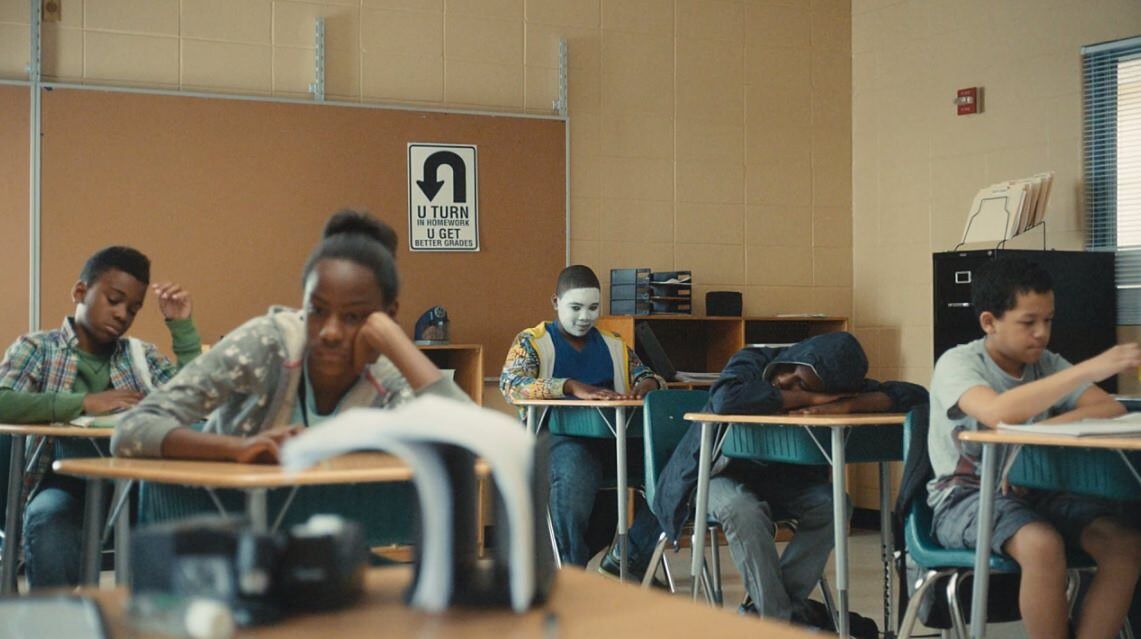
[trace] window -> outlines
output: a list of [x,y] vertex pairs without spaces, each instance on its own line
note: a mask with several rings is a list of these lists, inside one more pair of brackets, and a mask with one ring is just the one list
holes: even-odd
[[1084,120],[1083,136],[1085,200],[1089,221],[1087,247],[1093,250],[1117,250],[1118,320],[1119,324],[1141,324],[1141,36],[1082,47]]

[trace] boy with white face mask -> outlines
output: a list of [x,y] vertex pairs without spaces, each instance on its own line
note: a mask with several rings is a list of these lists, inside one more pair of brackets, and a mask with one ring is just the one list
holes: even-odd
[[[552,302],[557,318],[518,333],[509,351],[500,379],[500,390],[509,402],[522,399],[635,399],[654,389],[665,388],[665,381],[646,367],[618,335],[595,328],[601,309],[600,281],[588,266],[574,265],[560,272]],[[583,566],[610,541],[616,516],[614,506],[594,503],[605,476],[615,475],[613,445],[610,440],[551,435],[550,440],[551,515],[560,556],[564,563]],[[645,504],[640,501],[629,535],[628,554],[630,573],[640,579],[661,529]],[[633,469],[640,468],[643,453],[636,439],[628,444],[628,461]],[[619,566],[614,550],[602,559],[601,570],[617,575]]]

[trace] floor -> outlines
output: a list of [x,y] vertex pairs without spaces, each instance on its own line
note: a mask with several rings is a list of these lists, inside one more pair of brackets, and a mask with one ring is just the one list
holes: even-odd
[[[880,559],[880,539],[877,531],[853,530],[849,546],[850,574],[850,609],[874,620],[883,632],[882,578],[883,568]],[[736,614],[737,607],[744,597],[744,587],[726,547],[722,547],[720,555],[721,570],[726,614]],[[667,559],[680,589],[678,596],[690,597],[689,571],[690,557],[688,550],[684,549],[677,553],[667,551]],[[1027,637],[1023,625],[1019,622],[987,625],[987,637],[995,639],[1021,639]],[[939,637],[939,631],[927,629],[917,625],[913,636]],[[834,565],[831,559],[825,575],[835,591]],[[587,568],[594,570],[597,566],[598,557]],[[818,591],[812,598],[820,599]],[[896,616],[902,616],[902,611],[898,611]]]

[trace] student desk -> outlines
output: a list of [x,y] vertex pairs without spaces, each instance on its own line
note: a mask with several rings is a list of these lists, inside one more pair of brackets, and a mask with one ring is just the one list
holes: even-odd
[[[473,639],[529,638],[594,639],[610,636],[683,637],[706,636],[746,637],[763,635],[769,639],[811,639],[816,636],[786,623],[740,616],[679,600],[666,594],[629,587],[571,567],[560,570],[550,601],[521,615],[504,608],[455,608],[437,616],[406,607],[401,596],[413,578],[409,567],[371,568],[366,576],[364,596],[353,606],[345,610],[297,615],[273,625],[241,629],[240,636],[255,639],[299,639],[324,636],[350,639],[382,636],[395,638],[462,637]],[[124,639],[147,636],[132,633],[124,621],[123,608],[127,595],[122,588],[111,590],[83,589],[82,594],[93,596],[101,606],[112,639]]]
[[[634,411],[629,409],[642,408],[643,400],[599,400],[533,399],[512,401],[513,405],[526,407],[527,415],[527,427],[530,432],[537,435],[550,408],[557,407],[590,410],[596,410],[605,422],[615,439],[617,486],[617,523],[620,563],[620,581],[625,581],[627,574],[627,537],[629,525],[627,514],[627,489],[626,430]],[[610,409],[614,412],[613,422],[608,418]]]
[[973,442],[981,444],[981,478],[979,508],[979,522],[972,592],[971,637],[981,639],[985,636],[987,598],[989,585],[989,551],[978,552],[982,549],[989,549],[992,540],[994,509],[994,499],[998,484],[997,447],[1001,445],[1024,445],[1117,450],[1121,453],[1121,458],[1141,487],[1141,475],[1125,455],[1124,451],[1141,451],[1141,437],[1088,436],[1084,437],[1056,436],[993,430],[981,431],[967,431],[959,433],[960,441]]
[[36,465],[45,439],[26,459],[26,443],[29,436],[64,438],[86,438],[93,441],[97,439],[110,439],[114,428],[90,428],[65,425],[30,424],[26,425],[14,425],[0,424],[0,436],[7,435],[12,437],[8,477],[3,549],[0,570],[0,593],[8,594],[16,591],[16,564],[18,560],[23,521],[23,487],[26,471]]
[[[259,530],[268,530],[267,505],[268,489],[309,485],[407,481],[412,478],[412,471],[403,461],[387,453],[362,451],[326,460],[298,473],[287,473],[280,465],[184,460],[128,458],[103,458],[58,460],[52,466],[57,473],[87,478],[87,501],[102,499],[104,480],[138,480],[205,488],[239,489],[246,492],[246,510],[252,526]],[[87,509],[84,521],[84,561],[83,584],[97,583],[99,531],[102,527],[101,514],[97,509]],[[126,549],[125,539],[117,539],[117,547]]]
[[[721,449],[723,441],[714,442],[714,426],[719,423],[735,426],[765,425],[787,427],[827,427],[831,432],[831,457],[809,431],[809,435],[832,469],[836,585],[838,597],[837,628],[840,636],[847,638],[849,633],[848,600],[849,573],[848,566],[848,520],[846,510],[846,431],[856,428],[875,427],[897,429],[901,438],[905,414],[874,413],[831,415],[724,415],[713,413],[687,413],[683,418],[701,423],[701,444],[699,456],[699,471],[696,490],[695,521],[706,521],[708,514],[708,492],[713,458]],[[880,507],[882,551],[885,564],[884,632],[890,632],[891,624],[890,579],[889,565],[891,553],[890,491],[887,462],[899,460],[901,455],[886,451],[882,458],[859,460],[880,462]],[[692,575],[700,575],[704,558],[704,536],[695,534],[692,545],[693,551]],[[698,590],[695,584],[693,595],[697,598]]]

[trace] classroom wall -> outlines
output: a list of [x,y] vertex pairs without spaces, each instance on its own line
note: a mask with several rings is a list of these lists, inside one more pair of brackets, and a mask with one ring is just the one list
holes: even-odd
[[[4,312],[0,312],[0,348],[5,348],[18,335],[26,330],[28,325],[28,202],[29,172],[25,153],[0,154],[0,218],[0,298],[4,304]],[[0,85],[0,113],[5,114],[0,120],[0,147],[28,148],[29,142],[29,90],[25,87]],[[0,31],[0,44],[4,35]]]
[[[928,384],[932,367],[932,301],[930,252],[951,250],[962,235],[966,214],[976,191],[989,184],[1048,170],[1057,172],[1048,208],[1048,247],[1079,250],[1083,244],[1080,46],[1137,34],[1141,29],[1141,4],[1133,0],[1056,0],[1028,2],[980,0],[852,0],[853,325],[870,358],[873,375]],[[984,86],[984,113],[958,117],[952,101],[958,88]]]
[[[312,73],[313,17],[326,16],[327,92],[330,99],[547,113],[556,94],[557,38],[566,37],[570,48],[571,208],[571,259],[592,265],[606,281],[610,267],[692,268],[700,313],[707,289],[744,290],[746,313],[813,312],[847,315],[852,307],[850,0],[133,0],[62,0],[62,22],[44,27],[44,75],[60,80],[304,98]],[[28,1],[0,0],[0,77],[24,77],[28,44]]]

